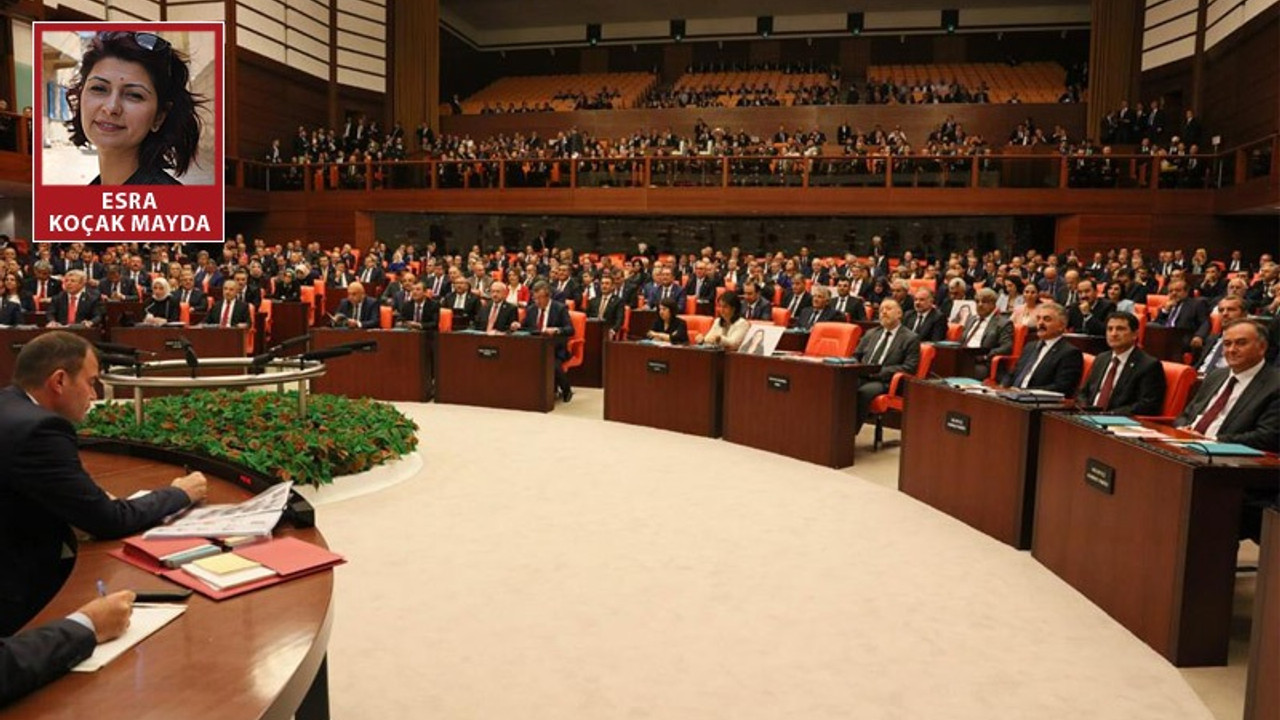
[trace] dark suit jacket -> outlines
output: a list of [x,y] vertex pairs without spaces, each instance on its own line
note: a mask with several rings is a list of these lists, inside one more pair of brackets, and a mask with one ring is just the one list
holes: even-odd
[[914,329],[916,325],[917,311],[913,309],[905,313],[901,324],[915,333],[922,342],[939,342],[945,340],[947,331],[947,319],[936,307],[930,309],[927,315],[923,320],[918,330]]
[[12,326],[24,324],[25,318],[25,314],[22,306],[18,303],[4,301],[0,301],[0,325],[5,325]]
[[[1166,386],[1163,367],[1159,360],[1136,347],[1131,353],[1118,380],[1114,385],[1108,406],[1102,409],[1107,412],[1122,415],[1158,415],[1162,411]],[[1114,353],[1109,350],[1098,355],[1093,364],[1089,377],[1080,393],[1079,402],[1087,406],[1094,405],[1103,383]]]
[[[173,295],[177,298],[179,302],[187,302],[193,311],[205,311],[208,307],[207,296],[197,287],[191,289],[189,296],[184,289],[178,288],[173,291]],[[186,300],[183,299],[186,295]]]
[[[685,293],[683,288],[678,284],[673,282],[671,286],[670,298],[676,302],[678,310],[682,312],[685,306]],[[656,308],[660,301],[663,288],[655,283],[649,288],[645,298],[648,306]]]
[[[231,312],[230,321],[232,326],[241,325],[246,325],[250,322],[249,305],[243,301],[235,300]],[[220,299],[214,304],[205,318],[203,324],[208,325],[220,325],[225,300]]]
[[[500,306],[495,323],[495,330],[502,332],[509,332],[511,324],[518,321],[518,309],[516,305],[504,301]],[[486,331],[492,306],[492,301],[486,301],[482,304],[480,312],[473,318],[472,328],[481,331]]]
[[[894,374],[898,372],[914,374],[919,367],[921,338],[904,325],[899,325],[889,342],[889,347],[881,362],[881,370],[877,378],[886,383],[890,382]],[[871,362],[873,353],[885,331],[883,327],[877,327],[868,332],[859,343],[854,355],[863,362]]]
[[[1259,449],[1274,452],[1280,451],[1280,369],[1264,364],[1259,373],[1227,414],[1219,429],[1217,440],[1242,444]],[[1222,368],[1209,373],[1194,397],[1175,421],[1175,426],[1179,427],[1192,425],[1197,417],[1205,410],[1231,374],[1230,368]]]
[[61,293],[52,300],[49,307],[49,318],[63,325],[78,324],[89,321],[97,325],[101,324],[103,309],[98,294],[84,289],[80,294],[76,310],[76,317],[68,321],[69,297],[66,293]]
[[380,323],[380,316],[379,303],[373,298],[367,296],[362,299],[359,307],[355,307],[350,298],[343,299],[338,306],[336,314],[346,318],[358,320],[361,328],[368,329],[378,328]]
[[[357,279],[364,284],[369,285],[373,285],[380,284],[385,278],[385,273],[381,268],[376,266],[372,268],[362,268],[356,274]],[[366,275],[366,270],[372,270],[368,274],[369,279],[365,281]]]
[[551,293],[552,299],[563,303],[572,300],[580,301],[583,290],[581,285],[575,280],[571,278],[566,283],[563,290],[560,289],[560,285],[559,281],[551,283]]
[[[1037,368],[1031,378],[1028,389],[1040,389],[1058,392],[1068,397],[1074,397],[1078,389],[1083,371],[1083,353],[1065,339],[1060,337]],[[1003,385],[1012,386],[1020,375],[1034,363],[1042,347],[1042,341],[1037,339],[1026,344],[1015,368],[1000,379]]]
[[772,316],[772,306],[770,302],[763,297],[757,297],[753,304],[747,304],[744,298],[742,308],[743,316],[750,320],[771,320]]
[[[600,307],[603,296],[598,294],[589,301],[586,311],[588,319],[601,319],[610,329],[619,330],[624,322],[624,304],[620,295],[616,292],[610,294],[608,303],[605,305],[603,318],[601,318],[601,311]],[[707,285],[710,281],[705,281]]]
[[117,293],[127,299],[137,299],[137,285],[123,280],[113,282],[106,280],[100,282],[98,289],[101,295],[105,298],[109,298]]
[[428,291],[433,297],[438,299],[450,293],[451,291],[451,285],[448,276],[443,274],[438,276],[433,273],[427,275],[422,279]]
[[1077,305],[1068,307],[1068,328],[1073,332],[1100,336],[1106,334],[1106,318],[1114,308],[1108,300],[1099,298],[1095,300],[1091,313],[1087,317],[1082,313]]
[[697,291],[697,278],[694,276],[689,278],[688,282],[684,285],[684,290],[686,297],[692,297],[697,292],[697,300],[703,302],[714,302],[718,283],[711,277],[706,277],[702,280],[701,293]]
[[[1200,298],[1188,298],[1180,303],[1181,307],[1174,321],[1174,327],[1189,330],[1194,332],[1200,329],[1202,325],[1206,325],[1209,318],[1209,310],[1207,304]],[[1155,325],[1167,327],[1169,319],[1173,312],[1173,307],[1167,305],[1162,307],[1154,322]]]
[[[986,351],[986,357],[1011,354],[1013,346],[1013,325],[1009,318],[994,312],[983,333],[980,345]],[[970,332],[982,319],[976,314],[969,318],[964,327],[961,342],[968,336]]]
[[[799,315],[800,311],[812,305],[812,298],[811,294],[801,289],[799,289],[800,297],[799,304],[792,313],[792,319]],[[791,310],[792,301],[795,297],[795,291],[789,290],[784,293],[782,300],[781,307]]]
[[[61,282],[54,278],[50,277],[47,282],[47,291],[45,295],[46,299],[50,299],[55,297],[62,292]],[[23,283],[23,289],[33,296],[37,295],[38,283],[36,277],[27,277]]]
[[271,295],[273,300],[285,302],[297,302],[301,301],[301,285],[296,281],[288,284],[280,282],[276,283],[274,291]]
[[812,306],[808,306],[801,309],[799,314],[791,319],[791,326],[804,330],[810,330],[814,324],[821,322],[846,322],[844,317],[829,304],[820,311]]
[[440,309],[449,309],[454,313],[453,327],[459,329],[470,326],[473,317],[480,312],[481,304],[478,297],[472,293],[466,293],[463,299],[463,310],[456,309],[457,296],[453,292],[449,292],[440,302]]
[[866,316],[865,304],[862,298],[855,296],[851,293],[845,300],[845,307],[843,311],[839,308],[842,298],[838,295],[833,295],[829,302],[828,306],[834,309],[843,316],[847,315],[849,321],[863,320],[867,319]]
[[136,500],[112,500],[92,480],[80,463],[74,426],[64,418],[33,403],[24,391],[13,386],[0,391],[0,457],[5,458],[6,470],[0,477],[0,638],[13,633],[42,609],[59,589],[71,568],[72,560],[64,560],[64,547],[74,552],[76,541],[72,526],[103,539],[120,538],[143,530],[187,506],[188,496],[177,488],[163,488]]
[[[433,299],[427,297],[424,301],[421,316],[422,330],[433,331],[438,329],[440,305]],[[413,322],[415,315],[415,302],[410,298],[399,306],[398,313],[399,322]]]
[[65,618],[8,638],[0,638],[0,708],[59,677],[92,654],[96,644],[94,633],[79,623]]
[[[554,300],[548,304],[546,327],[557,329],[556,357],[562,362],[568,358],[567,342],[568,338],[573,336],[574,330],[567,306]],[[526,309],[526,313],[522,329],[534,333],[541,333],[541,329],[538,325],[539,308],[532,301]]]
[[687,324],[683,319],[677,316],[673,316],[670,326],[665,325],[660,317],[656,317],[650,331],[670,335],[670,342],[673,344],[688,344],[689,338]]

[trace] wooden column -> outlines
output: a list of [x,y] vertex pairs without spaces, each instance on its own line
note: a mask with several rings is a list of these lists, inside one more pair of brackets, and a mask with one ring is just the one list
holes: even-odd
[[1145,6],[1143,0],[1091,0],[1090,63],[1086,136],[1097,139],[1101,126],[1101,122],[1107,113],[1119,107],[1122,100],[1128,100],[1132,106],[1141,101],[1140,96],[1142,40]]
[[[224,124],[223,148],[226,155],[244,157],[248,155],[239,144],[239,117],[238,52],[236,0],[224,0],[224,87],[232,91],[227,92],[223,102]],[[216,172],[223,172],[223,168],[215,168]]]
[[[1189,108],[1193,109],[1197,117],[1201,117],[1203,97],[1205,53],[1205,33],[1206,29],[1208,0],[1198,0],[1196,32],[1194,53],[1192,59],[1192,88],[1191,97],[1184,100],[1183,110]],[[1181,122],[1181,118],[1174,118],[1174,122]]]
[[393,118],[409,131],[425,119],[434,130],[440,131],[439,117],[440,71],[439,30],[440,23],[439,0],[393,0],[392,10],[390,59],[392,80],[390,85]]

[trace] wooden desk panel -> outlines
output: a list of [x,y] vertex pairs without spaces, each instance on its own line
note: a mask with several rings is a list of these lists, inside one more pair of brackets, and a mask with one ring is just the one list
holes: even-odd
[[[307,715],[298,708],[314,681],[323,686],[322,668],[332,621],[333,570],[329,570],[219,603],[197,594],[188,599],[186,613],[96,673],[71,673],[4,709],[5,720],[47,720],[51,718],[92,718],[96,720],[270,718]],[[110,589],[175,589],[174,585],[106,554],[122,544],[118,540],[82,544],[69,580],[28,628],[63,617],[97,596],[96,581],[102,578]],[[81,453],[85,466],[103,488],[121,498],[141,489],[164,487],[183,473],[182,468],[148,460],[86,451]],[[250,495],[234,483],[210,477],[208,503],[236,503]],[[276,537],[289,536],[324,546],[324,539],[317,529],[277,528]]]
[[[1013,547],[1024,550],[1031,546],[1032,522],[1036,496],[1036,472],[1042,414],[1052,406],[1041,408],[956,390],[942,383],[911,380],[905,409],[901,440],[899,490]],[[947,429],[948,412],[968,418],[968,436]]]
[[632,308],[631,313],[630,322],[628,328],[628,335],[627,339],[634,340],[638,340],[645,339],[647,334],[652,328],[658,314],[656,310],[652,309],[638,309]]
[[1264,513],[1262,542],[1255,596],[1245,708],[1245,720],[1267,720],[1280,717],[1280,512],[1273,508]]
[[982,348],[974,348],[934,343],[935,355],[931,368],[932,372],[938,376],[945,377],[975,377],[976,358],[986,354]]
[[1183,362],[1183,353],[1192,334],[1191,330],[1180,328],[1171,328],[1148,323],[1145,332],[1143,349],[1158,359],[1179,363]]
[[[1280,477],[1280,461],[1217,457],[1210,465],[1204,457],[1159,444],[1123,440],[1061,413],[1043,418],[1032,555],[1178,667],[1226,664],[1231,620],[1240,509],[1244,487],[1275,488]],[[1113,494],[1108,494],[1084,482],[1086,463],[1090,458],[1114,468]]]
[[568,375],[571,385],[575,387],[582,387],[599,388],[603,386],[603,358],[605,339],[608,329],[603,321],[595,319],[587,319],[585,329],[585,342],[584,355],[582,364],[569,370]]
[[[170,347],[169,343],[183,337],[190,342],[198,358],[213,358],[244,357],[246,353],[246,336],[251,330],[244,328],[225,328],[210,326],[170,327],[133,326],[112,328],[111,334],[112,342],[133,347],[156,355],[144,355],[140,358],[145,361],[168,360],[182,360],[186,356],[180,347]],[[198,369],[199,376],[241,374],[238,370],[230,368]],[[179,394],[187,391],[156,388],[148,388],[143,391],[145,397]],[[176,370],[150,373],[155,376],[190,377],[190,370]]]
[[333,394],[353,398],[365,397],[390,401],[425,402],[431,398],[432,387],[431,378],[432,338],[430,333],[412,330],[383,330],[312,328],[311,333],[311,350],[317,350],[350,343],[374,341],[378,347],[372,352],[358,352],[342,357],[327,359],[325,375],[312,381],[312,392]]
[[438,334],[436,357],[436,402],[530,411],[549,412],[555,407],[554,368],[554,338],[543,336],[513,335],[492,335],[450,332]]
[[[17,356],[22,346],[39,336],[53,330],[41,328],[25,328],[11,327],[9,328],[0,328],[0,387],[5,387],[11,383]],[[71,328],[59,328],[59,330],[68,331],[94,342],[102,340],[102,329],[97,327],[89,328],[78,326]]]
[[604,419],[709,437],[719,437],[721,433],[721,398],[723,378],[724,353],[719,351],[623,342],[606,343],[604,377]]
[[310,303],[272,301],[272,311],[271,327],[267,337],[267,346],[273,346],[285,340],[308,334],[313,307]]
[[[835,468],[854,465],[854,444],[856,421],[856,395],[860,374],[866,373],[866,366],[849,365],[845,366],[791,359],[729,353],[725,361],[723,417],[724,438],[729,441]],[[778,389],[777,382],[786,382],[786,389]]]

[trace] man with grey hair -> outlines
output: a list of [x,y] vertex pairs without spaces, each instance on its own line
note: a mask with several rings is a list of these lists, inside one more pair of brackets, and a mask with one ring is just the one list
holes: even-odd
[[1060,393],[1066,397],[1073,397],[1078,389],[1083,372],[1083,356],[1080,350],[1062,338],[1067,326],[1067,314],[1063,307],[1054,302],[1045,301],[1036,307],[1037,339],[1025,346],[1016,366],[1002,378],[1002,384],[1015,388],[1047,390]]
[[508,291],[507,285],[501,281],[493,281],[489,288],[489,297],[483,304],[481,310],[473,320],[472,326],[474,330],[492,333],[502,333],[507,331],[512,324],[518,322],[518,310],[517,306],[507,301]]
[[966,348],[981,348],[983,353],[975,359],[975,379],[984,379],[988,377],[990,358],[994,356],[1011,354],[1013,346],[1013,326],[1009,318],[996,312],[998,296],[994,290],[984,287],[975,293],[977,312],[966,321],[960,343]]
[[61,282],[51,277],[52,266],[48,261],[40,260],[32,265],[33,275],[24,281],[24,288],[35,300],[41,308],[62,291]]
[[845,322],[845,317],[830,305],[831,289],[827,286],[814,284],[811,293],[811,305],[800,309],[799,314],[792,320],[792,327],[803,330],[811,330],[818,322]]
[[63,291],[52,300],[49,307],[49,326],[54,327],[81,325],[91,327],[100,324],[103,312],[99,294],[85,289],[86,277],[82,270],[72,270],[65,274],[63,280]]
[[886,299],[881,302],[879,316],[880,326],[869,331],[860,341],[853,355],[864,364],[880,366],[880,370],[876,375],[868,377],[859,386],[857,392],[857,416],[855,436],[865,421],[870,404],[875,397],[886,392],[895,373],[903,372],[913,376],[919,367],[921,339],[902,322],[902,308],[894,299]]

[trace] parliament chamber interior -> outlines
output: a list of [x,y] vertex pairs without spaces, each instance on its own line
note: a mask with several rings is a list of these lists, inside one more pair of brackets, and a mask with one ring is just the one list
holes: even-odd
[[[0,259],[0,443],[8,469],[0,494],[0,718],[835,718],[1280,720],[1280,2],[1271,0],[1080,0],[653,3],[476,0],[19,0],[0,4]],[[167,23],[221,22],[223,71],[192,71],[190,84],[222,108],[195,150],[163,156],[160,182],[221,185],[226,221],[220,242],[42,239],[33,200],[58,166],[97,156],[107,185],[111,121],[77,124],[98,106],[90,53],[127,38],[126,65],[200,60],[199,44]],[[55,46],[40,32],[94,20],[132,25]],[[68,366],[41,359],[68,346],[80,355]]]

